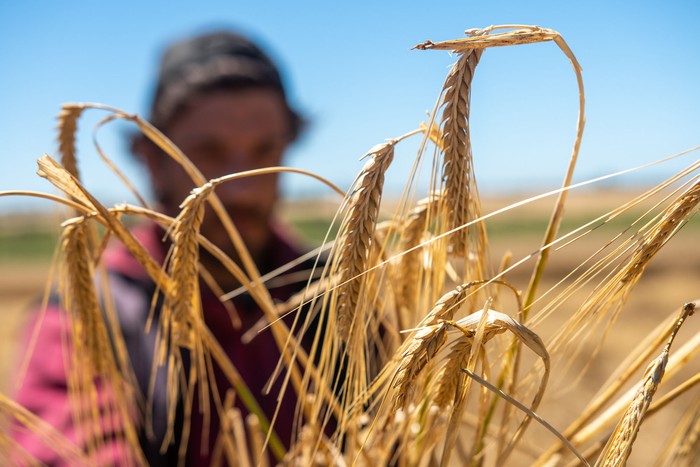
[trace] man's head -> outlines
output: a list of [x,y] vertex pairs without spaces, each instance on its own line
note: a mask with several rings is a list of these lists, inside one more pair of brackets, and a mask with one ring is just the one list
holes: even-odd
[[[150,121],[170,138],[209,179],[231,173],[280,164],[286,147],[297,137],[304,122],[289,105],[277,68],[267,55],[246,38],[229,32],[215,32],[176,43],[164,53],[150,117]],[[221,185],[216,190],[254,257],[260,258],[270,238],[269,222],[278,194],[278,178],[275,174],[240,179]],[[142,156],[149,170],[155,195],[166,213],[175,216],[182,202],[194,185],[182,169],[153,145],[139,139],[134,146],[135,152]],[[202,233],[231,255],[230,242],[215,217],[209,213],[202,224]]]

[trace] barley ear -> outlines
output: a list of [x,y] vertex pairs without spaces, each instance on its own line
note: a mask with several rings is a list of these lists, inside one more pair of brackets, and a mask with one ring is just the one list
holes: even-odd
[[418,202],[415,208],[410,211],[404,224],[399,248],[403,252],[398,265],[396,274],[396,299],[398,308],[402,318],[408,318],[414,316],[418,313],[418,309],[421,287],[417,286],[421,281],[422,273],[424,266],[425,248],[417,248],[424,239],[428,225],[430,215],[434,215],[438,203],[439,197],[425,198]]
[[58,140],[59,153],[61,154],[61,163],[76,179],[80,179],[79,172],[77,165],[75,142],[75,134],[77,130],[77,122],[85,108],[85,105],[71,103],[63,105],[60,112],[57,117],[58,122],[57,126],[58,134],[57,140]]
[[[74,416],[89,457],[96,456],[104,441],[110,436],[123,441],[128,449],[123,454],[134,463],[146,464],[141,450],[135,425],[134,393],[124,372],[129,371],[122,367],[125,361],[119,354],[119,342],[111,341],[94,282],[95,275],[88,238],[90,230],[85,218],[75,218],[63,223],[62,248],[63,258],[59,283],[62,299],[62,305],[69,317],[71,343],[70,352],[70,365],[67,374],[68,393],[74,404]],[[113,422],[105,424],[104,418],[114,420],[113,416],[121,421],[119,428]],[[97,410],[98,397],[102,397],[103,413]],[[99,394],[97,384],[100,380],[105,384]]]
[[625,271],[620,281],[623,283],[633,283],[637,280],[651,260],[681,226],[690,213],[700,202],[700,181],[689,189],[672,204],[665,212],[659,223],[646,234],[642,243],[636,250]]
[[[447,228],[451,230],[466,224],[472,219],[478,217],[479,206],[476,197],[469,129],[470,97],[472,79],[483,50],[467,50],[459,53],[459,59],[450,72],[446,81],[441,125],[444,154],[442,173],[444,185],[445,203],[449,210]],[[450,244],[454,254],[464,254],[468,249],[468,229],[462,229],[450,237]]]
[[684,307],[673,331],[661,354],[648,367],[634,395],[633,399],[610,437],[597,461],[595,466],[625,466],[628,459],[642,422],[665,371],[671,345],[678,331],[686,318],[694,313],[695,303],[688,303]]
[[[169,435],[173,434],[176,405],[173,401],[177,401],[181,388],[183,394],[192,394],[194,390],[193,383],[197,381],[200,405],[206,424],[209,416],[209,396],[206,357],[202,330],[204,326],[199,293],[199,254],[198,235],[200,226],[204,216],[204,203],[214,187],[209,183],[192,191],[181,206],[182,210],[171,228],[171,235],[173,243],[168,264],[168,272],[172,280],[172,292],[165,295],[159,322],[160,326],[156,352],[159,365],[166,365],[170,381],[168,398],[169,402],[168,425]],[[185,367],[183,352],[189,352],[191,361],[188,374],[184,375]],[[188,439],[183,433],[182,444]],[[183,422],[188,426],[189,420]],[[168,442],[171,436],[166,436]]]
[[437,353],[445,343],[447,338],[446,332],[448,327],[447,322],[441,322],[435,325],[431,325],[421,328],[412,338],[408,347],[403,353],[401,363],[397,371],[393,386],[396,390],[394,397],[394,410],[404,408],[412,399],[416,391],[415,385],[415,381],[418,375],[421,371]]
[[471,352],[473,338],[466,336],[461,336],[452,344],[450,352],[447,357],[447,361],[441,370],[438,377],[437,389],[434,402],[439,408],[447,408],[454,404],[457,399],[459,387],[461,383],[461,368],[466,368],[468,364],[468,360]]
[[355,317],[360,292],[364,278],[362,274],[366,270],[372,245],[374,241],[374,231],[379,212],[385,172],[393,159],[396,140],[373,147],[366,155],[369,159],[355,182],[351,197],[349,214],[342,230],[342,241],[337,262],[337,269],[340,273],[339,286],[337,290],[337,331],[340,338],[345,341],[352,340],[350,334],[356,332],[353,323],[358,322],[357,328],[362,324],[362,317]]

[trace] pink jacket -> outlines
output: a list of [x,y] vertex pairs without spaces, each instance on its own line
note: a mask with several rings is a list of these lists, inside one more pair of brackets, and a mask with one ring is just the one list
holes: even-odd
[[[23,385],[16,395],[17,401],[55,427],[71,440],[79,444],[79,435],[72,418],[68,397],[65,369],[66,353],[64,346],[67,334],[66,316],[54,302],[48,309],[40,325],[39,336]],[[261,332],[251,343],[242,344],[241,335],[259,320],[262,314],[250,297],[244,294],[234,300],[235,307],[243,322],[241,329],[233,329],[228,313],[215,295],[207,289],[202,291],[202,303],[206,322],[249,387],[270,420],[274,416],[280,383],[275,386],[269,396],[262,396],[262,390],[279,360],[279,352],[270,332]],[[112,293],[117,305],[117,311],[135,373],[143,394],[147,395],[155,342],[155,325],[148,335],[144,330],[155,288],[145,272],[122,245],[113,245],[104,256],[110,274]],[[149,439],[144,430],[140,433],[142,448],[151,466],[177,464],[177,450],[179,439],[164,453],[159,452],[162,438],[166,431],[164,369],[156,380],[153,402],[153,429],[157,439]],[[212,410],[211,426],[206,431],[203,419],[195,403],[188,445],[187,465],[209,465],[209,460],[219,428],[219,416]],[[67,465],[52,449],[31,433],[24,431],[15,431],[13,435],[19,445],[42,462],[49,465]],[[263,273],[297,258],[300,253],[281,235],[276,233],[276,238],[269,250],[265,264],[258,265]],[[291,388],[287,393],[280,408],[274,428],[285,444],[290,444],[296,399]],[[164,232],[154,226],[137,230],[136,236],[156,258],[163,258],[167,247],[160,242]],[[127,460],[123,458],[124,449],[112,440],[104,444],[98,455],[97,463],[121,465]],[[274,299],[283,301],[305,286],[306,280],[270,290]],[[215,365],[215,378],[222,401],[230,385]],[[306,262],[294,270],[308,270],[314,262]],[[176,433],[181,431],[182,417],[178,415]],[[105,392],[101,391],[101,404],[107,400]],[[243,406],[237,404],[244,416],[248,413]],[[205,440],[202,435],[207,431],[212,434]]]

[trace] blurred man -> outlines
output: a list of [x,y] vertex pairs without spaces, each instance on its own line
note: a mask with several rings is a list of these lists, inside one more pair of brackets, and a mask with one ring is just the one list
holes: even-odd
[[[209,179],[227,174],[269,166],[281,165],[285,150],[297,137],[303,126],[303,120],[289,105],[278,69],[266,54],[247,38],[228,32],[215,32],[176,43],[167,49],[162,61],[150,117],[150,121],[170,138]],[[278,176],[274,174],[241,179],[221,185],[215,190],[234,222],[260,271],[270,271],[298,257],[300,253],[274,222],[273,213],[278,197]],[[278,386],[266,397],[261,393],[278,360],[279,353],[270,332],[261,333],[248,344],[241,343],[241,336],[260,320],[262,314],[249,296],[242,295],[233,302],[242,322],[240,329],[233,329],[228,313],[213,292],[202,286],[202,305],[206,323],[219,341],[270,419],[274,413]],[[112,292],[129,353],[142,393],[148,397],[155,342],[155,325],[147,335],[144,331],[156,288],[145,272],[123,246],[113,246],[104,256],[110,275]],[[52,304],[42,325],[37,346],[18,401],[71,437],[76,438],[68,404],[62,340],[61,310]],[[156,200],[164,213],[174,217],[194,185],[183,169],[144,137],[133,141],[133,150],[143,161],[148,171]],[[182,426],[182,416],[176,420],[176,439],[164,454],[159,451],[166,431],[166,390],[164,377],[155,379],[152,404],[154,436],[149,436],[144,428],[140,434],[142,446],[150,465],[175,465]],[[187,465],[208,465],[219,428],[218,416],[214,412],[211,426],[207,426],[196,406],[193,410],[186,457]],[[155,258],[163,261],[167,252],[163,230],[153,224],[136,230],[136,236]],[[208,211],[200,232],[236,260],[235,250],[217,218]],[[275,429],[289,447],[295,401],[289,390],[280,408]],[[217,261],[203,252],[201,262],[223,289],[229,290],[240,285]],[[51,451],[24,433],[18,436],[21,445],[44,462],[51,464],[60,462]],[[284,300],[300,288],[298,283],[270,290],[275,300]],[[222,399],[230,385],[220,372],[215,369],[216,382]],[[107,456],[118,456],[119,450],[104,446]]]
[[[152,109],[150,121],[167,135],[194,163],[207,179],[263,167],[281,165],[286,147],[298,137],[303,125],[302,119],[288,104],[279,72],[273,62],[254,44],[240,36],[222,32],[210,34],[175,44],[164,54]],[[237,180],[220,186],[216,192],[230,214],[251,254],[258,264],[265,266],[267,247],[273,244],[272,212],[278,197],[278,178],[276,173]],[[174,217],[179,211],[179,206],[194,186],[190,178],[180,166],[144,138],[138,138],[132,148],[146,162],[155,195],[165,213]],[[201,229],[203,234],[230,255],[234,255],[230,241],[215,216],[206,216]],[[212,267],[221,281],[230,281],[230,275],[221,269],[220,264],[205,257],[206,267]]]

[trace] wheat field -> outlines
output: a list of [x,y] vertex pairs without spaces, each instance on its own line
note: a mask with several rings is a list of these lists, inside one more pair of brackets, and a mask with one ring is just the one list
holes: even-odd
[[[70,326],[71,360],[68,389],[90,443],[76,447],[3,395],[2,413],[34,432],[76,463],[90,463],[101,443],[98,418],[87,401],[95,400],[97,380],[112,389],[115,399],[106,410],[123,422],[122,441],[130,448],[125,462],[144,464],[137,433],[146,421],[128,411],[142,395],[133,389],[124,343],[110,329],[118,324],[108,306],[101,310],[94,279],[101,272],[100,254],[107,238],[123,243],[157,285],[163,300],[157,347],[158,363],[168,371],[169,423],[173,427],[176,402],[195,390],[206,410],[219,411],[224,429],[212,435],[221,441],[221,456],[232,465],[266,464],[265,450],[283,465],[653,465],[693,465],[700,457],[700,414],[697,355],[700,332],[695,321],[698,253],[692,220],[700,201],[700,160],[669,179],[639,191],[601,194],[606,202],[591,204],[597,181],[571,184],[585,125],[585,96],[580,66],[560,33],[536,26],[509,25],[467,30],[466,37],[438,43],[428,41],[415,47],[428,53],[452,53],[456,61],[441,87],[430,119],[367,150],[363,167],[347,193],[340,192],[329,234],[320,245],[327,260],[304,290],[284,304],[274,303],[257,269],[216,194],[217,187],[239,177],[275,171],[294,171],[300,176],[320,177],[290,168],[272,168],[207,180],[161,132],[138,116],[101,104],[66,104],[59,115],[60,161],[46,155],[38,159],[39,172],[66,196],[13,191],[2,196],[41,196],[66,206],[53,278]],[[573,127],[569,167],[558,190],[514,200],[480,200],[469,129],[471,84],[481,57],[490,48],[548,41],[555,42],[571,65],[579,90],[579,116]],[[105,206],[83,186],[77,169],[74,139],[76,123],[84,112],[106,112],[102,125],[118,119],[130,122],[186,169],[197,186],[173,219],[140,205]],[[204,321],[198,292],[201,281],[218,291],[207,274],[197,274],[201,247],[220,260],[261,309],[282,356],[278,378],[285,378],[299,401],[294,442],[288,451],[277,439],[273,429]],[[166,228],[173,246],[165,265],[158,264],[136,240],[125,223],[126,218],[154,221]],[[236,263],[198,234],[206,204],[219,217],[241,260]],[[397,159],[414,167],[401,196],[385,200],[384,183]],[[208,384],[212,363],[220,367],[237,392],[220,405]],[[0,434],[0,456],[32,463],[30,455],[13,450],[11,439]],[[245,423],[229,403],[239,397],[253,415]],[[405,155],[402,143],[411,137],[421,140],[418,154]],[[304,336],[312,319],[322,324],[314,336]],[[284,312],[296,316],[292,326],[277,318]],[[419,189],[421,176],[428,180],[429,190]],[[310,337],[314,344],[307,349],[298,343]],[[193,364],[182,364],[185,353]]]

